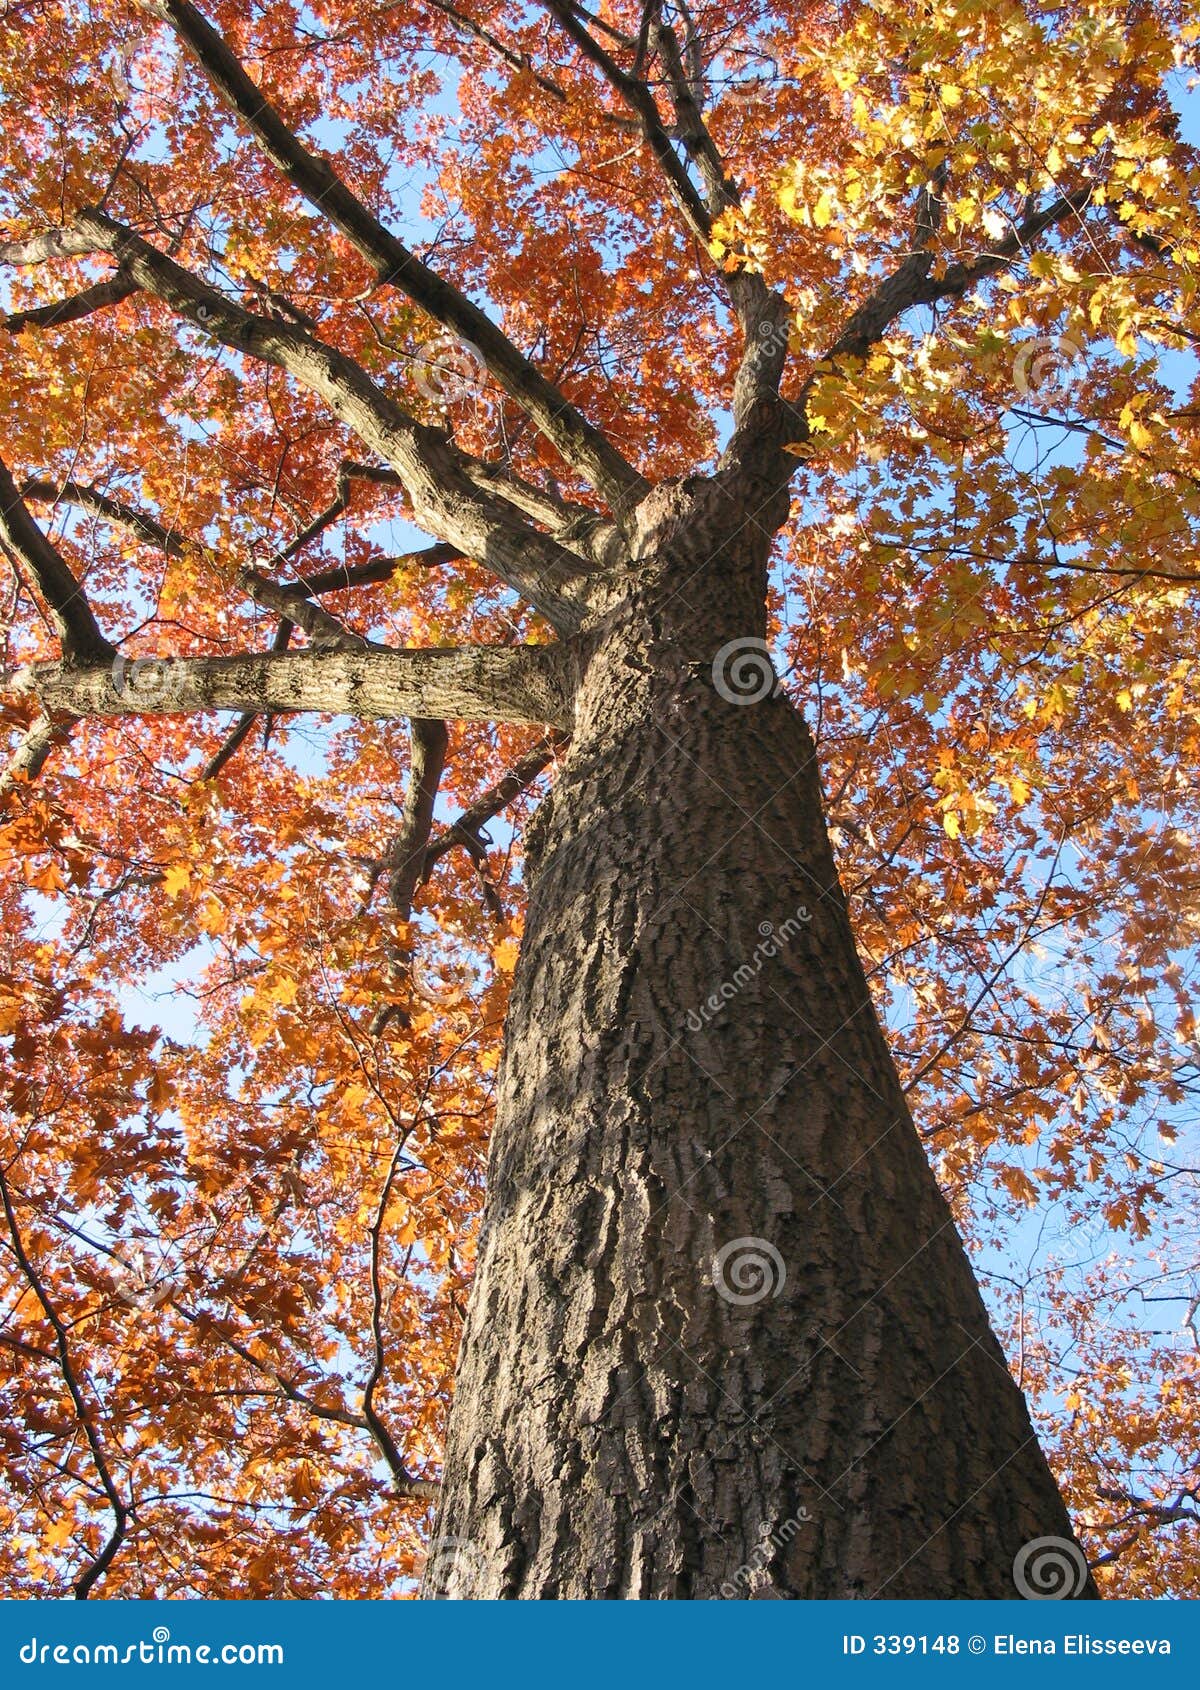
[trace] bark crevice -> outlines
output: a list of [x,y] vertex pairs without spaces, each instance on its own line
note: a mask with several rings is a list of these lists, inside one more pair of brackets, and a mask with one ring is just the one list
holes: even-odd
[[586,628],[572,742],[546,818],[509,1016],[474,1297],[462,1348],[435,1544],[470,1543],[475,1595],[638,1598],[1013,1597],[1013,1557],[1035,1536],[1072,1536],[1067,1515],[993,1334],[953,1222],[925,1159],[869,996],[826,834],[813,740],[765,667],[756,702],[731,691],[720,658],[732,646],[763,662],[766,545],[753,526],[714,528],[672,489],[649,525],[665,551],[646,556],[621,605]]

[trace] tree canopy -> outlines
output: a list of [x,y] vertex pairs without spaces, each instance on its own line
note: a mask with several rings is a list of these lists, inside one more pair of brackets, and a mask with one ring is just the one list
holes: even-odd
[[8,1594],[370,1596],[410,1592],[423,1555],[472,1260],[500,1035],[523,923],[522,838],[564,746],[553,642],[578,627],[576,583],[605,562],[613,526],[650,484],[711,471],[778,368],[794,429],[794,504],[770,577],[773,666],[812,724],[856,936],[933,1161],[1103,1588],[1121,1596],[1196,1595],[1197,1423],[1197,880],[1200,164],[1188,91],[1200,22],[1187,0],[845,0],[382,2],[375,0],[12,0],[0,22],[0,544],[7,566],[0,969],[0,1441],[0,1580]]

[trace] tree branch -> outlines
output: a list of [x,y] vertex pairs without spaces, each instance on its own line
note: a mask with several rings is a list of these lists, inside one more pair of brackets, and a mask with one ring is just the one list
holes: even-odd
[[115,656],[115,647],[106,639],[95,620],[82,589],[66,562],[34,521],[15,484],[5,462],[0,457],[0,538],[19,561],[28,569],[48,607],[61,641],[65,664],[100,663]]
[[[363,901],[369,903],[379,874],[386,869],[389,901],[401,922],[409,922],[413,898],[422,878],[435,805],[446,758],[448,736],[445,721],[416,717],[409,724],[410,770],[399,828],[385,858],[372,874],[371,885]],[[408,1017],[394,1000],[381,1006],[371,1021],[371,1036],[378,1037],[393,1018],[407,1025]],[[390,973],[396,982],[408,975],[412,958],[411,946],[406,944],[393,950]],[[382,1352],[377,1349],[377,1359],[382,1366]]]
[[934,253],[924,249],[912,252],[893,276],[884,281],[853,315],[822,362],[830,363],[847,356],[863,357],[897,317],[912,306],[959,298],[972,286],[1008,267],[1015,258],[1021,257],[1046,230],[1072,216],[1079,216],[1091,201],[1095,186],[1089,185],[1072,194],[1059,197],[1039,211],[1030,215],[970,264],[952,264],[939,279],[931,275]]
[[[703,188],[703,206],[713,219],[741,204],[741,190],[729,172],[703,116],[703,82],[694,23],[684,3],[680,8],[686,31],[685,46],[681,48],[674,28],[663,20],[661,0],[649,0],[644,12],[638,57],[639,64],[647,46],[652,46],[664,70],[677,122],[662,134],[668,143],[676,135],[698,172]],[[759,404],[777,398],[788,348],[787,307],[783,297],[770,291],[763,277],[753,269],[741,269],[721,276],[742,332],[743,349],[736,377],[732,404],[736,424],[755,424]],[[655,117],[658,109],[648,87],[645,93]],[[737,457],[743,446],[735,442],[732,455]],[[664,164],[674,185],[674,172]],[[672,148],[669,156],[679,164]]]
[[486,824],[531,784],[554,760],[557,754],[568,742],[567,734],[554,734],[520,758],[502,778],[456,818],[429,846],[425,854],[422,877],[427,880],[439,858],[458,846],[464,849],[474,865],[484,900],[494,920],[500,923],[504,918],[503,905],[490,873],[487,854]]
[[525,789],[551,764],[567,742],[567,735],[553,735],[517,760],[504,776],[458,816],[455,821],[431,841],[425,854],[422,878],[427,878],[438,860],[457,846],[470,846],[472,841],[478,841],[480,830]]
[[413,897],[424,875],[435,804],[446,757],[448,734],[444,720],[413,718],[409,727],[411,752],[410,773],[400,825],[387,856],[389,900],[402,921],[409,920]]
[[570,724],[571,706],[562,646],[516,646],[354,650],[324,649],[231,656],[124,660],[98,667],[74,668],[64,664],[48,664],[0,673],[0,689],[15,695],[35,695],[46,713],[76,717],[179,714],[218,711],[287,713],[301,711],[375,719],[426,717],[500,722]]
[[[657,5],[647,5],[643,21],[643,43],[635,58],[635,74],[627,73],[581,21],[587,14],[572,0],[541,0],[585,58],[595,66],[636,117],[642,133],[667,182],[689,230],[708,250],[714,216],[739,204],[740,195],[703,120],[698,93],[689,76],[674,32],[659,19]],[[762,276],[748,269],[721,276],[743,334],[743,351],[735,381],[733,408],[737,428],[724,462],[730,465],[754,446],[764,411],[778,413],[777,399],[788,347],[786,302],[768,288]],[[678,121],[676,130],[706,189],[702,197],[673,145],[650,87],[637,71],[651,41],[663,65]]]
[[565,104],[569,98],[560,86],[535,69],[528,54],[515,52],[489,30],[445,0],[427,0],[431,7],[452,20],[468,35],[481,42],[512,68],[529,74],[540,88],[561,104]]
[[246,712],[240,715],[236,723],[213,755],[207,761],[197,778],[201,782],[214,779],[233,757],[252,731],[257,718],[257,712]]
[[0,263],[17,266],[38,264],[58,259],[90,256],[94,250],[93,242],[78,230],[69,226],[59,226],[19,239],[0,243]]
[[236,581],[256,603],[278,612],[289,623],[300,627],[316,645],[345,649],[363,649],[371,643],[363,636],[350,629],[338,618],[314,602],[313,595],[300,585],[276,582],[248,565],[238,571]]
[[483,563],[540,610],[560,632],[574,632],[585,614],[580,584],[589,571],[581,559],[516,518],[510,506],[479,491],[469,478],[473,462],[441,431],[420,424],[399,407],[354,360],[292,323],[257,316],[231,301],[124,226],[91,208],[77,214],[76,225],[90,237],[94,250],[108,252],[147,291],[168,305],[174,313],[229,347],[282,369],[324,399],[340,420],[395,469],[403,483],[419,525]]
[[315,597],[335,592],[386,582],[404,568],[434,568],[460,560],[462,555],[456,548],[445,543],[436,543],[420,550],[392,557],[385,557],[356,565],[332,565],[322,570],[298,578],[294,584],[297,589]]
[[[375,1394],[383,1375],[385,1363],[383,1328],[383,1291],[381,1260],[383,1230],[403,1150],[412,1129],[407,1128],[398,1134],[369,1232],[370,1248],[371,1324],[373,1359],[362,1397],[363,1416],[394,1477],[411,1486],[414,1482],[391,1435],[374,1406]],[[429,1489],[436,1497],[439,1487],[430,1485]]]
[[46,328],[61,327],[79,320],[111,305],[121,302],[139,291],[137,284],[130,278],[118,272],[112,276],[59,301],[11,314],[0,319],[0,325],[14,335],[32,328]]
[[380,222],[334,171],[328,160],[312,152],[286,123],[260,87],[253,83],[226,41],[188,0],[143,0],[149,10],[168,21],[191,50],[215,88],[244,121],[260,147],[301,194],[329,220],[375,269],[380,282],[397,287],[435,320],[478,349],[488,369],[501,388],[526,411],[566,460],[600,492],[618,514],[646,488],[642,478],[487,316],[452,284],[429,268]]
[[202,1332],[213,1331],[231,1351],[274,1384],[279,1395],[317,1418],[368,1433],[389,1465],[396,1494],[426,1500],[435,1499],[440,1489],[437,1482],[417,1479],[409,1473],[392,1439],[375,1415],[373,1420],[335,1405],[322,1403],[256,1356],[209,1313],[192,1310],[176,1302],[174,1307],[184,1320]]
[[1057,198],[1016,225],[1004,239],[991,246],[970,264],[955,263],[939,278],[932,275],[934,255],[928,243],[934,233],[929,204],[923,216],[919,214],[918,237],[924,232],[926,241],[909,255],[892,275],[880,283],[849,319],[838,338],[820,360],[796,398],[787,407],[796,440],[810,437],[805,406],[816,383],[844,360],[864,358],[896,319],[913,306],[960,298],[975,284],[1007,268],[1015,258],[1022,256],[1045,231],[1072,216],[1081,216],[1093,197],[1093,184]]
[[553,16],[580,52],[600,73],[638,119],[642,133],[669,186],[673,198],[690,232],[707,248],[712,230],[709,212],[670,140],[652,93],[642,79],[626,72],[581,22],[572,0],[541,0],[546,10]]
[[74,1594],[77,1599],[87,1599],[94,1585],[108,1569],[125,1538],[130,1511],[118,1492],[90,1409],[75,1370],[66,1327],[49,1296],[40,1275],[27,1254],[4,1172],[0,1169],[0,1195],[17,1263],[54,1334],[59,1366],[79,1424],[88,1445],[97,1476],[113,1517],[112,1529],[100,1552],[89,1564],[76,1582]]
[[[135,506],[106,494],[97,487],[68,479],[58,484],[38,477],[25,481],[20,491],[27,498],[45,499],[87,509],[113,525],[121,526],[173,558],[207,555],[204,548]],[[277,582],[250,566],[241,567],[232,578],[254,602],[278,612],[306,632],[313,641],[327,646],[362,647],[369,643],[312,600],[313,595],[299,584]]]
[[40,715],[21,738],[7,766],[0,775],[0,799],[6,797],[20,781],[33,781],[39,775],[56,743],[65,742],[74,723],[70,720],[55,721]]
[[[674,28],[662,20],[661,9],[657,9],[649,30],[649,37],[665,70],[677,119],[679,137],[700,174],[704,187],[706,205],[714,217],[740,203],[740,193],[727,171],[724,160],[704,120],[701,102],[702,90],[695,76],[689,76]],[[687,28],[695,35],[691,19],[687,17]]]

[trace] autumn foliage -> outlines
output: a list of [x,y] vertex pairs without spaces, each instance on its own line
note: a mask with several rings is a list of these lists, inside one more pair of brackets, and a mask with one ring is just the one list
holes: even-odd
[[[720,277],[759,272],[789,300],[786,393],[801,411],[793,511],[771,576],[775,664],[817,736],[838,863],[879,1008],[1007,1349],[1106,1592],[1194,1597],[1198,1467],[1197,1029],[1200,502],[1197,380],[1200,158],[1187,142],[1197,22],[1184,1],[909,0],[565,4],[206,0],[205,14],[295,133],[437,272],[453,280],[649,481],[710,467],[726,438],[739,343]],[[7,557],[0,970],[0,1586],[7,1595],[363,1597],[410,1593],[421,1562],[472,1261],[506,996],[522,928],[521,838],[560,752],[543,727],[454,721],[421,861],[403,859],[416,743],[401,722],[302,713],[92,714],[49,722],[11,672],[59,659],[61,628],[11,532]],[[168,4],[16,0],[0,22],[0,455],[143,700],[169,673],[139,660],[306,648],[351,633],[404,648],[547,641],[547,620],[483,560],[422,531],[409,492],[320,394],[137,282],[113,251],[35,241],[94,206],[239,308],[335,345],[424,425],[550,500],[602,504],[474,351],[373,266],[266,153],[176,30]],[[668,67],[648,44],[646,19],[662,12],[688,47],[684,69],[740,194],[704,244],[675,212],[639,122],[562,22],[574,19],[650,89],[669,128]],[[247,575],[303,581],[334,623],[297,619]],[[902,309],[867,325],[851,316],[887,276],[903,277]]]

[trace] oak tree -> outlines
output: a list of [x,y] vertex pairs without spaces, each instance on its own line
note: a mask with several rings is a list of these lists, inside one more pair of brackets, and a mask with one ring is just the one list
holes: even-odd
[[[0,547],[7,562],[0,1066],[3,1087],[0,1556],[6,1593],[380,1595],[530,1597],[959,1597],[1195,1593],[1195,1163],[1180,1141],[1196,1082],[1197,418],[1198,161],[1180,121],[1200,27],[1187,0],[528,0],[89,0],[9,0],[2,19]],[[1053,1216],[1063,1245],[1021,1278],[999,1266]]]

